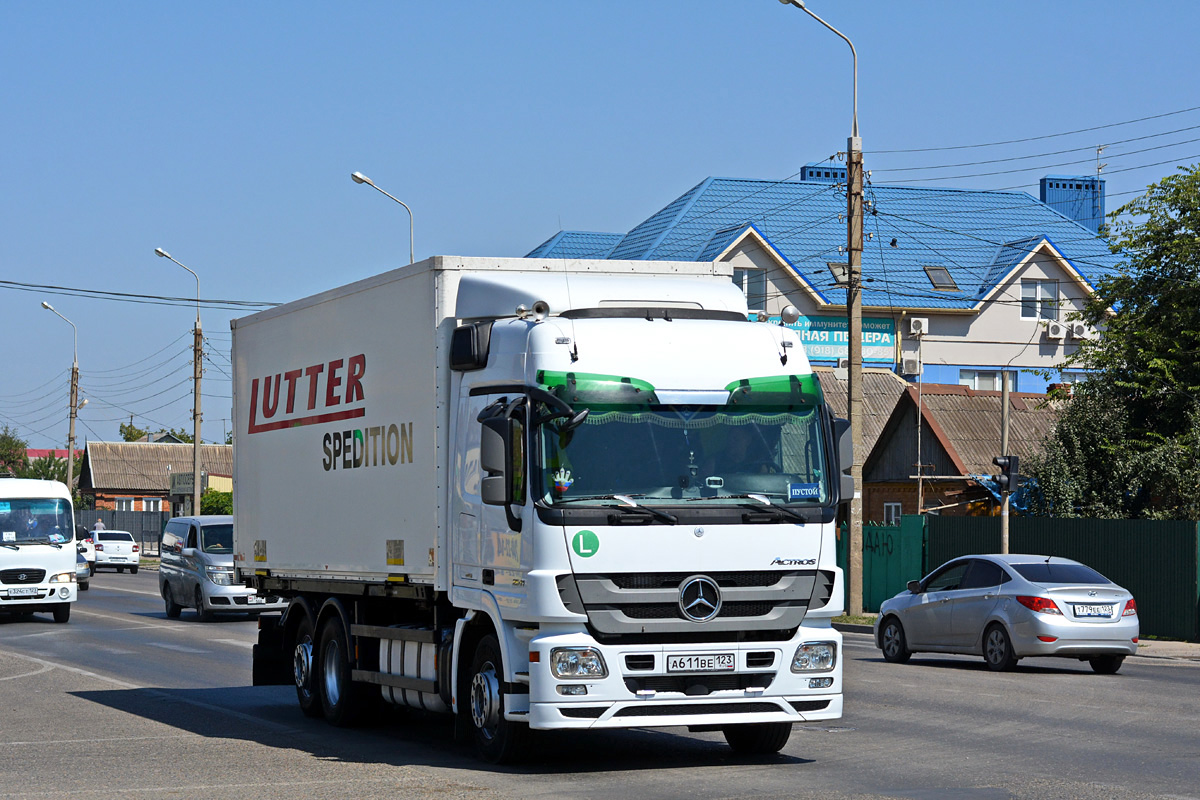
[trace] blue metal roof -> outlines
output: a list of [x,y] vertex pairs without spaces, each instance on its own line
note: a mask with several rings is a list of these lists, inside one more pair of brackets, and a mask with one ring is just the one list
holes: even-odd
[[623,234],[617,233],[577,231],[560,231],[525,256],[529,258],[599,259],[606,258],[613,247],[623,238]]
[[[1091,283],[1120,261],[1093,232],[1024,192],[967,190],[919,187],[867,186],[864,223],[863,304],[875,307],[969,309],[1045,238]],[[845,184],[807,181],[778,181],[708,178],[630,231],[606,256],[613,259],[658,260],[711,260],[748,227],[753,226],[797,272],[833,304],[845,303],[845,291],[835,286],[827,262],[846,261]],[[947,268],[960,290],[936,291],[925,271],[927,265]]]

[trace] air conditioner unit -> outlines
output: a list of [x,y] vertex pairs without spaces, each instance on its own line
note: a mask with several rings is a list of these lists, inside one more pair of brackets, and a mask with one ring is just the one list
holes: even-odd
[[903,358],[901,365],[901,372],[905,375],[920,375],[922,372],[922,366],[920,360],[916,358]]
[[1076,339],[1083,339],[1087,338],[1088,330],[1086,323],[1078,322],[1068,323],[1068,332],[1071,338]]
[[929,332],[929,318],[922,318],[914,317],[909,320],[910,324],[909,329],[910,334],[914,336],[920,336]]
[[1065,338],[1066,332],[1066,326],[1059,322],[1051,321],[1046,324],[1046,332],[1047,338],[1054,340],[1061,340]]

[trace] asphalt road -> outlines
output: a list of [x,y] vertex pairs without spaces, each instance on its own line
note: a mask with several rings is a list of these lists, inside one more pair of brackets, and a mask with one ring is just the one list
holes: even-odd
[[734,757],[717,734],[690,734],[680,729],[537,736],[534,759],[518,768],[491,769],[454,742],[447,719],[395,712],[366,730],[338,730],[300,715],[289,687],[250,687],[250,651],[256,624],[242,617],[200,624],[189,610],[178,620],[166,620],[153,571],[136,574],[100,573],[74,609],[70,624],[57,626],[44,614],[26,622],[0,618],[0,797],[60,798],[165,797],[203,798],[492,797],[644,798],[834,798],[857,797],[949,798],[1200,798],[1200,661],[1130,658],[1118,676],[1098,676],[1078,661],[1024,660],[1013,673],[990,674],[980,658],[922,657],[902,666],[885,664],[865,634],[845,635],[846,710],[836,725],[797,726],[783,754],[764,758]]

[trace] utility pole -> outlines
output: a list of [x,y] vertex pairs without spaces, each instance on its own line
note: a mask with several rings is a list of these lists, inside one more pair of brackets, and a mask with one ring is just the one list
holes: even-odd
[[198,275],[191,269],[174,258],[162,248],[155,248],[156,255],[166,258],[191,273],[196,280],[196,319],[194,329],[193,359],[194,363],[194,407],[193,411],[194,429],[193,456],[193,514],[200,514],[201,496],[201,383],[203,356],[203,341],[200,311],[200,292]]
[[75,427],[77,412],[81,406],[78,401],[78,392],[79,376],[77,350],[77,329],[73,322],[56,310],[47,302],[43,301],[40,305],[71,325],[73,332],[73,363],[71,371],[69,397],[69,420],[68,447],[66,465],[66,484],[69,492],[74,493],[73,480],[73,463],[75,444]]
[[[1009,452],[1010,410],[1009,394],[1010,390],[1008,370],[1001,370],[1002,389],[1001,396],[1001,454],[1007,458]],[[1014,486],[1003,486],[1002,491],[1001,530],[1001,554],[1009,554],[1009,526],[1010,496]]]
[[780,0],[782,4],[796,6],[840,38],[850,47],[853,61],[853,107],[852,128],[847,147],[847,246],[849,258],[847,295],[848,345],[848,412],[853,452],[851,473],[855,488],[849,507],[848,533],[849,537],[849,590],[847,614],[861,615],[863,610],[862,479],[864,458],[862,432],[862,348],[861,261],[863,249],[862,205],[863,201],[862,141],[857,120],[857,52],[849,38],[806,7],[803,0]]

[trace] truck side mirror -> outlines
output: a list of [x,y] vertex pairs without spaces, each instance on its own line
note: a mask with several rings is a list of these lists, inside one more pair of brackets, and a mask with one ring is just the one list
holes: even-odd
[[844,419],[834,419],[834,431],[837,443],[837,453],[839,482],[839,496],[842,502],[848,502],[853,498],[855,489],[853,478],[851,471],[853,464],[853,445],[849,420]]

